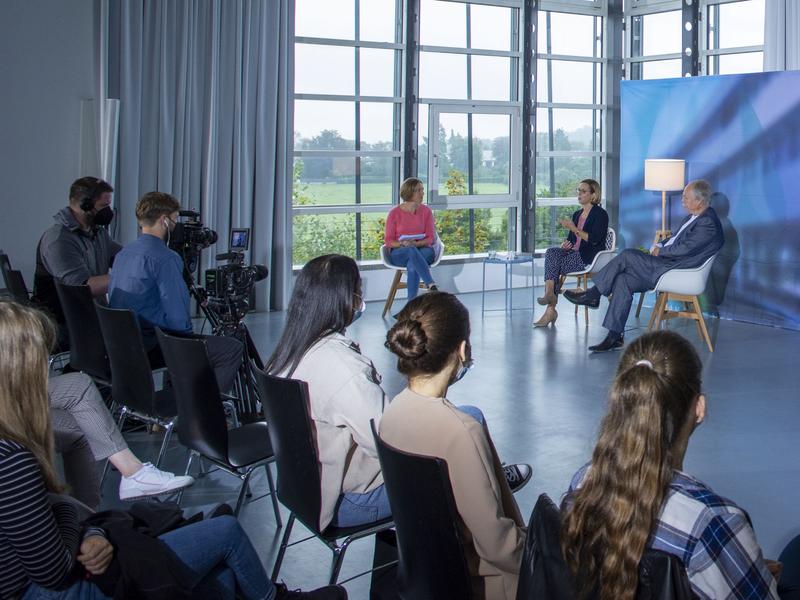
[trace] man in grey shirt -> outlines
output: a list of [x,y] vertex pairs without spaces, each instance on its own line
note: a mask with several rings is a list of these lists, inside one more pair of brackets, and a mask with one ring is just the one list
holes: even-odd
[[113,211],[110,206],[113,189],[108,183],[98,178],[89,176],[78,179],[70,186],[69,205],[54,215],[54,224],[43,235],[37,248],[36,265],[33,296],[35,301],[50,311],[59,324],[61,331],[60,340],[62,347],[66,341],[64,318],[54,284],[54,279],[66,285],[88,285],[94,296],[102,296],[107,292],[109,280],[109,270],[114,257],[121,248],[110,236],[106,228],[113,218]]

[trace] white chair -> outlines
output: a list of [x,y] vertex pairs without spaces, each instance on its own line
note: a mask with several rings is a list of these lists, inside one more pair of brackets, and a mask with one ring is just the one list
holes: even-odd
[[[685,269],[673,269],[663,274],[657,282],[654,290],[658,295],[650,318],[648,330],[658,329],[664,320],[672,318],[689,318],[695,320],[698,331],[707,344],[710,351],[713,352],[713,347],[699,303],[699,296],[704,292],[716,255],[709,257],[700,267]],[[673,311],[667,307],[670,300],[683,302],[686,310]]]
[[[563,287],[564,282],[567,277],[577,277],[576,288],[580,288],[587,289],[589,278],[595,273],[602,269],[613,259],[616,254],[616,232],[612,227],[608,227],[607,232],[605,249],[596,254],[591,264],[584,269],[580,271],[571,272],[561,276],[560,287]],[[588,307],[585,307],[585,324],[588,325]],[[579,305],[575,304],[575,314],[577,315]]]
[[[407,289],[407,284],[401,280],[403,275],[406,271],[406,267],[397,266],[391,263],[389,259],[390,249],[382,245],[380,251],[382,263],[389,269],[395,270],[395,274],[382,314],[384,318],[391,307],[398,289]],[[434,261],[430,266],[432,268],[438,265],[444,253],[445,246],[441,240],[437,235],[433,245],[434,253]],[[420,281],[420,288],[424,287],[424,283]]]

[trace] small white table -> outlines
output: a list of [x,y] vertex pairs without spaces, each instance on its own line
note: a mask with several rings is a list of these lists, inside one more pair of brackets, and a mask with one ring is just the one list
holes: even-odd
[[[529,253],[510,253],[508,254],[499,254],[491,257],[487,256],[483,261],[482,282],[482,316],[485,312],[498,311],[528,310],[526,308],[513,309],[513,302],[512,270],[513,265],[520,264],[531,263],[532,277],[534,268],[533,255]],[[505,301],[504,308],[500,309],[485,309],[485,293],[486,265],[489,264],[505,265]],[[531,301],[531,310],[534,310],[535,292],[535,288],[532,284]]]

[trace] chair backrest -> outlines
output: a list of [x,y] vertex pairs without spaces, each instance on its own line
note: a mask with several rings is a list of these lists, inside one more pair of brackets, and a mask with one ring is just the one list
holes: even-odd
[[176,402],[179,422],[178,433],[179,441],[186,447],[219,462],[228,463],[228,436],[226,419],[214,371],[209,360],[205,343],[202,339],[178,337],[166,334],[156,327],[157,337],[170,377]]
[[113,309],[96,302],[95,307],[100,327],[104,340],[110,364],[112,380],[112,396],[117,404],[150,415],[156,414],[154,403],[155,399],[155,391],[150,364],[142,340],[140,331],[135,314],[127,309]]
[[421,598],[462,600],[472,598],[471,580],[464,552],[464,546],[459,527],[459,520],[446,461],[440,458],[417,455],[399,450],[384,442],[375,430],[374,421],[370,421],[397,532],[399,557],[398,591],[401,598],[415,599]]
[[103,337],[100,327],[91,292],[89,286],[67,286],[55,280],[56,289],[66,321],[70,339],[70,364],[72,368],[85,372],[91,376],[102,380],[109,381],[111,377],[110,367]]
[[[573,577],[564,559],[560,545],[561,515],[560,510],[546,494],[542,494],[535,505],[529,524],[526,545],[522,560],[516,600],[530,600],[544,598],[551,600],[571,600],[577,597]],[[678,557],[662,551],[647,549],[639,563],[639,581],[636,596],[637,600],[690,600],[694,598],[684,565]],[[596,591],[587,597],[593,600],[599,597]]]
[[17,270],[10,269],[4,272],[5,287],[10,296],[17,302],[22,304],[26,304],[30,303],[30,294],[21,272]]
[[321,493],[321,482],[320,465],[314,438],[313,426],[310,417],[310,403],[307,382],[276,377],[255,368],[256,379],[258,384],[278,473],[277,492],[279,500],[307,527],[320,533]]
[[683,269],[673,269],[665,273],[661,276],[656,284],[655,291],[663,291],[687,295],[699,295],[704,292],[716,255],[714,254],[698,267]]
[[605,250],[610,250],[612,251],[616,249],[616,232],[612,227],[608,227],[607,231],[606,240]]

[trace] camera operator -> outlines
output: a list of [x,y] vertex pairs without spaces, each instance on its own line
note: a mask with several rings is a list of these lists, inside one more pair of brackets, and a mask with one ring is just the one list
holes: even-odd
[[74,180],[69,191],[69,205],[54,215],[55,223],[43,235],[37,247],[33,300],[50,311],[59,325],[59,346],[63,349],[68,349],[65,321],[53,280],[72,286],[89,285],[93,296],[101,296],[107,293],[109,281],[108,273],[114,257],[122,247],[111,239],[106,227],[112,220],[115,214],[110,206],[113,189],[107,182],[95,177],[88,176]]
[[[157,326],[170,333],[192,335],[189,291],[183,277],[184,262],[177,253],[168,248],[169,238],[176,225],[180,205],[177,199],[167,193],[149,192],[138,201],[135,212],[141,231],[139,238],[123,248],[116,257],[109,288],[109,303],[111,307],[132,309],[138,318],[144,342],[153,368],[165,366],[153,329]],[[221,393],[229,391],[242,361],[242,344],[234,338],[218,336],[204,336],[210,361],[214,368]]]

